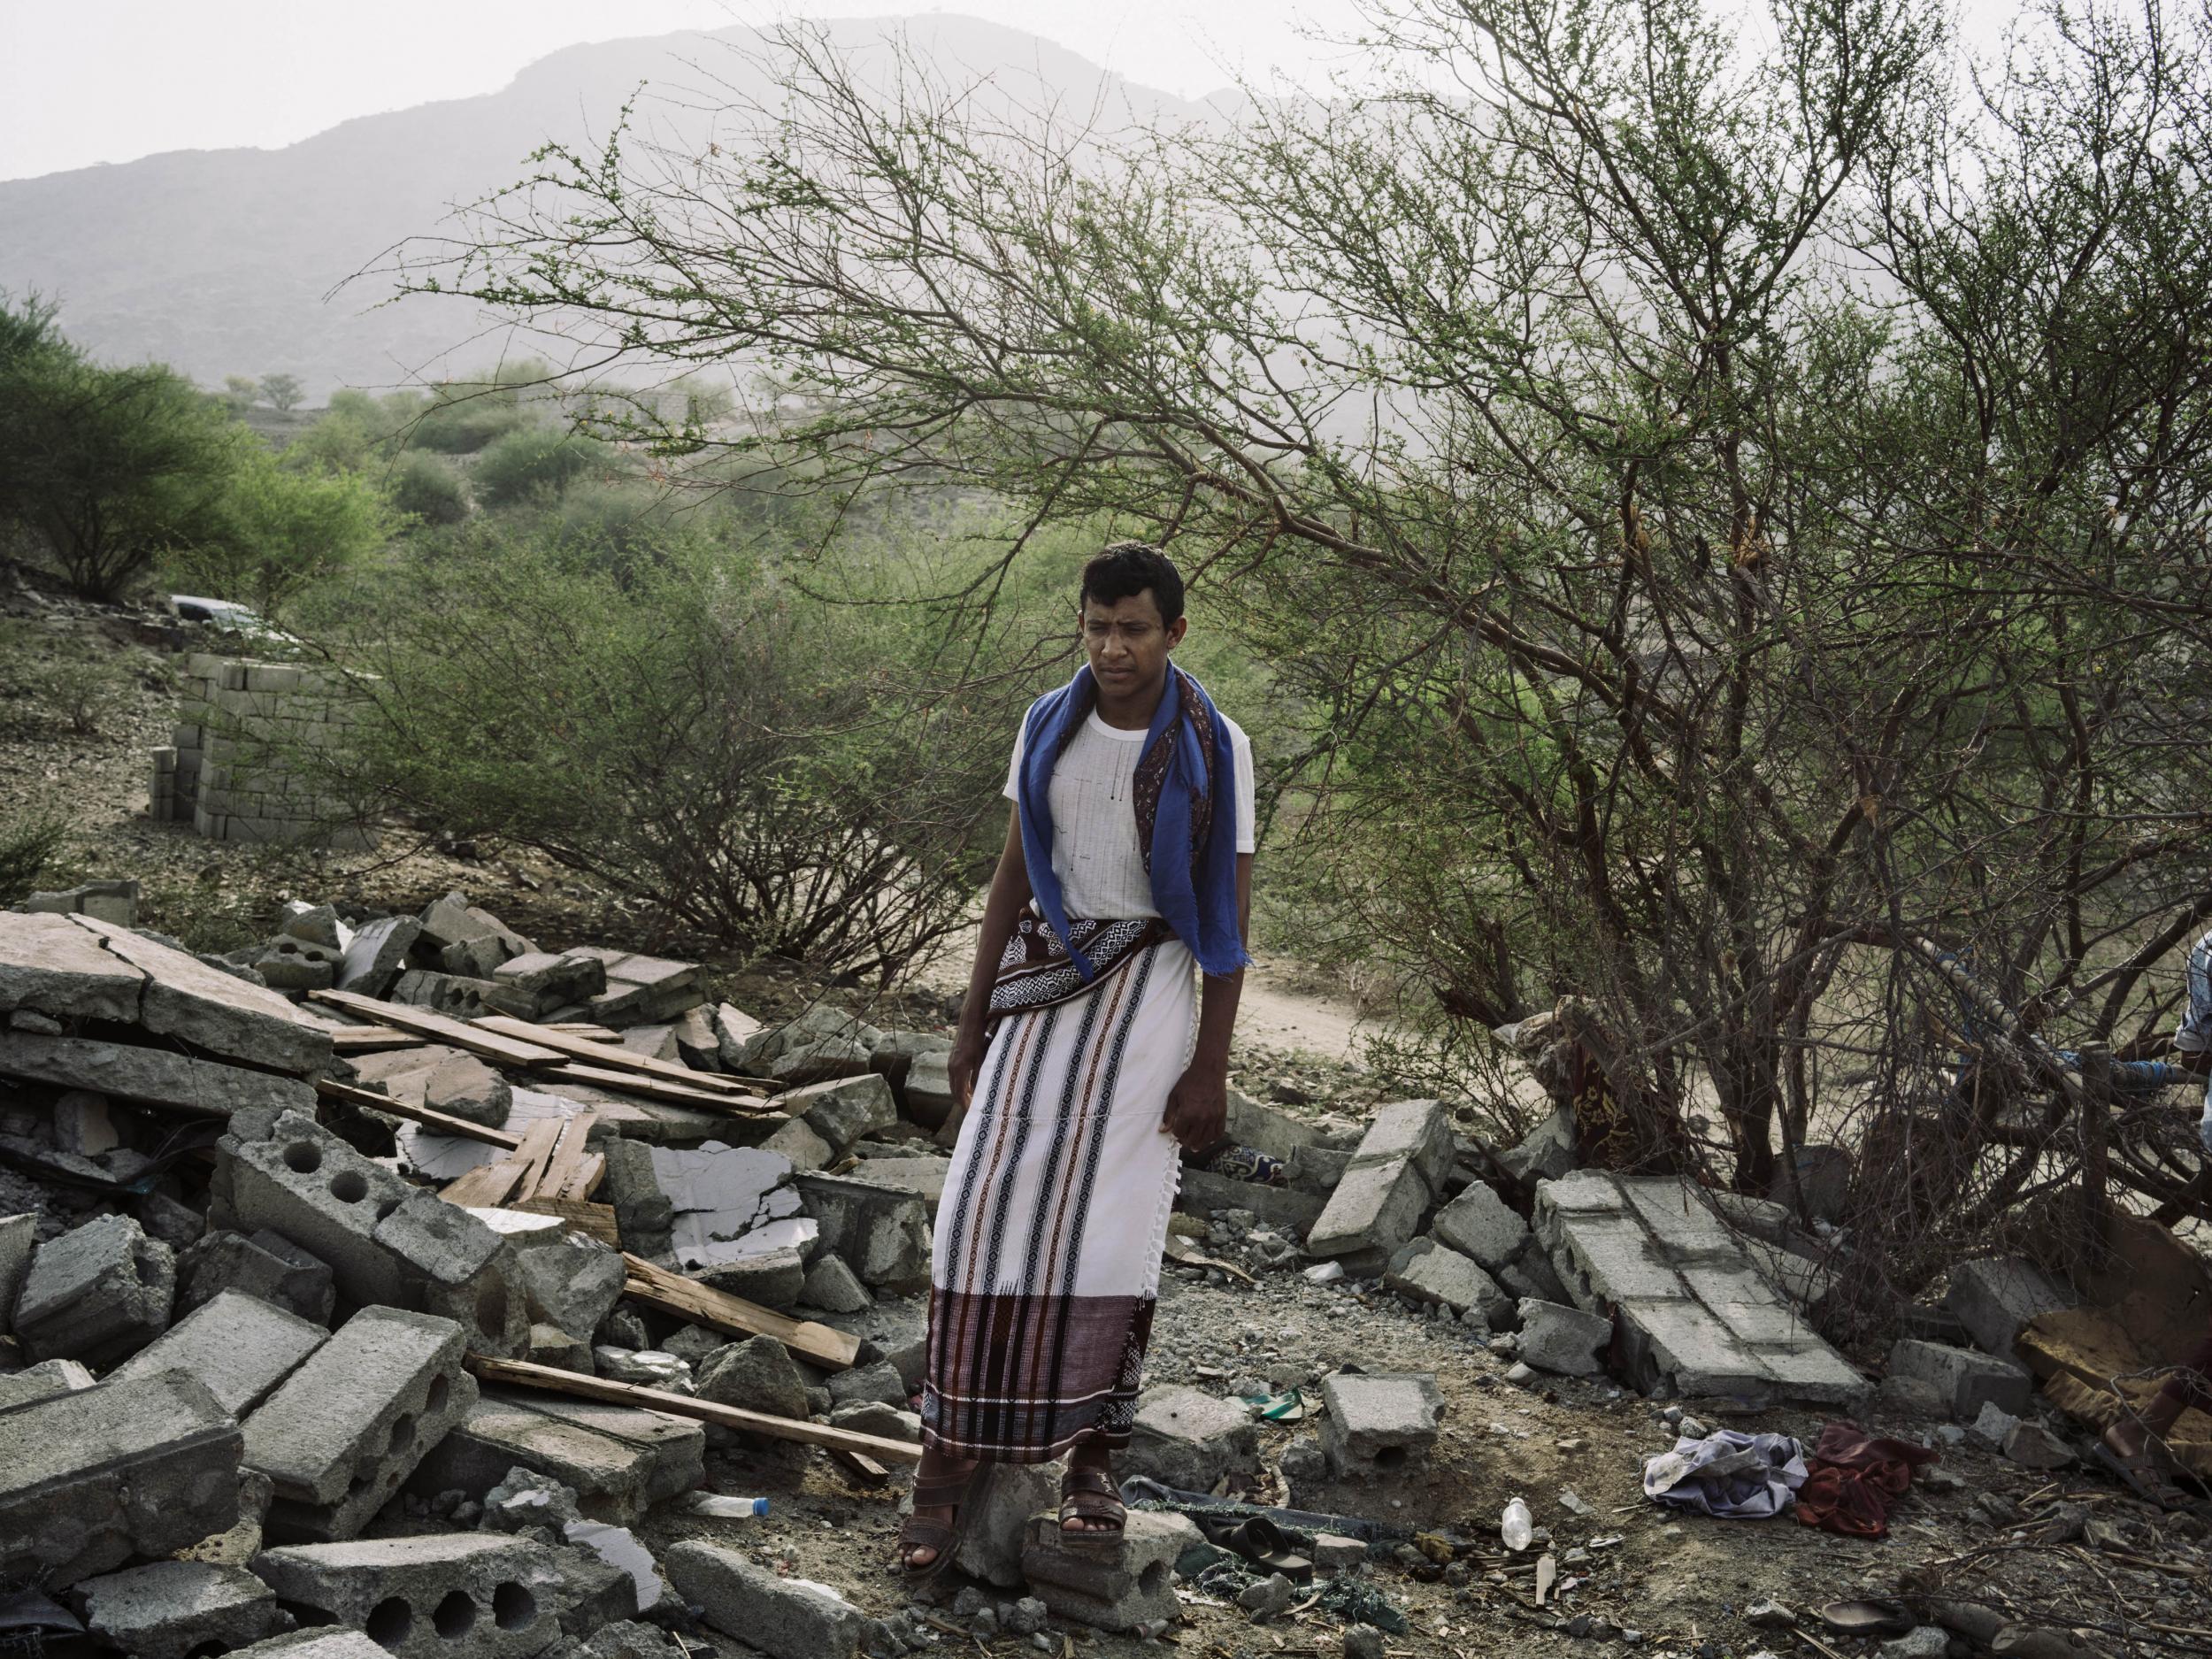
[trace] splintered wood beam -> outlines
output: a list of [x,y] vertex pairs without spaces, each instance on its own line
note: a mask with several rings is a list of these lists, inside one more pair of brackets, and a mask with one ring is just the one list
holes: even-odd
[[572,1063],[544,1074],[546,1081],[576,1081],[665,1103],[679,1104],[729,1116],[750,1118],[782,1118],[788,1115],[767,1101],[754,1095],[725,1094],[641,1073],[625,1071],[601,1065]]
[[503,1207],[519,1211],[557,1217],[572,1231],[581,1233],[618,1250],[620,1245],[618,1225],[613,1206],[558,1198],[534,1197],[507,1202]]
[[[481,1028],[475,1024],[414,1007],[390,1003],[353,993],[334,990],[311,990],[309,998],[354,1012],[373,1020],[465,1049],[496,1064],[526,1069],[561,1064],[569,1056],[562,1051],[514,1033]],[[519,1021],[512,1023],[526,1033],[533,1028]]]
[[334,1051],[342,1055],[421,1045],[425,1041],[420,1035],[388,1025],[335,1027],[331,1032]]
[[695,1071],[681,1064],[637,1055],[619,1046],[578,1037],[505,1016],[493,1014],[471,1022],[476,1030],[560,1052],[565,1057],[582,1060],[589,1064],[635,1073],[712,1093],[745,1094],[745,1087],[720,1073]]
[[910,1463],[918,1462],[922,1449],[920,1446],[803,1420],[782,1417],[635,1385],[622,1383],[528,1362],[501,1359],[471,1354],[464,1361],[468,1370],[482,1382],[539,1389],[580,1398],[644,1409],[784,1440],[816,1445],[871,1459]]
[[625,1293],[641,1302],[711,1327],[745,1335],[768,1334],[810,1362],[834,1370],[849,1369],[855,1362],[860,1339],[821,1324],[801,1321],[662,1268],[627,1251],[623,1257],[629,1272]]
[[349,1085],[319,1078],[314,1086],[319,1096],[344,1102],[411,1121],[438,1133],[468,1139],[511,1151],[519,1147],[520,1139],[514,1134]]

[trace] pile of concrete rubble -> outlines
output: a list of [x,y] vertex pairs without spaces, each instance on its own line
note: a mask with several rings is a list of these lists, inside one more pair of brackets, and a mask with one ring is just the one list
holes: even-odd
[[[698,965],[601,949],[542,949],[457,893],[411,916],[354,917],[298,902],[264,947],[211,958],[132,926],[131,895],[111,883],[0,916],[0,1159],[73,1202],[0,1219],[0,1602],[144,1659],[298,1649],[312,1659],[441,1653],[675,1655],[662,1629],[697,1618],[778,1659],[838,1659],[913,1646],[840,1597],[699,1539],[651,1555],[629,1529],[655,1505],[723,1515],[704,1483],[706,1448],[787,1441],[874,1481],[917,1455],[932,1217],[958,1125],[941,1031],[887,1030],[824,1006],[773,1026],[710,1000]],[[1380,1283],[1434,1318],[1463,1319],[1537,1371],[1589,1375],[1609,1364],[1647,1392],[1833,1403],[1869,1386],[1812,1329],[1824,1248],[1784,1208],[1571,1167],[1571,1125],[1555,1121],[1501,1155],[1455,1134],[1440,1102],[1399,1102],[1362,1124],[1284,1111],[1235,1095],[1229,1135],[1274,1165],[1270,1183],[1187,1169],[1169,1253],[1200,1272],[1272,1271]],[[1062,1548],[1054,1468],[1009,1471],[956,1561],[971,1577],[1018,1596],[991,1616],[1031,1636],[1049,1618],[1141,1632],[1175,1616],[1175,1573],[1205,1547],[1184,1516],[1136,1510],[1118,1546]],[[1431,1374],[1330,1377],[1310,1459],[1338,1483],[1383,1479],[1426,1456],[1442,1407]],[[1202,1494],[1251,1461],[1252,1417],[1240,1404],[1172,1386],[1148,1394],[1123,1471]],[[1965,1409],[1989,1392],[1938,1354],[1928,1375]],[[1317,1567],[1357,1563],[1366,1544],[1325,1537]]]

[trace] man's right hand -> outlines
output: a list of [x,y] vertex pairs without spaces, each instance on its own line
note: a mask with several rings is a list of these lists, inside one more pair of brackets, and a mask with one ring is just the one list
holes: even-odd
[[987,1051],[986,1040],[981,1033],[971,1033],[964,1028],[957,1033],[948,1065],[950,1086],[959,1109],[964,1111],[969,1108]]

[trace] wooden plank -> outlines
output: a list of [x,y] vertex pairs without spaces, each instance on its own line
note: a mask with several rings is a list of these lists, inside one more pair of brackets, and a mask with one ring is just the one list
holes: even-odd
[[572,1080],[658,1102],[684,1105],[738,1117],[787,1116],[768,1101],[751,1094],[733,1095],[610,1068],[572,1062],[560,1069],[545,1074],[547,1080]]
[[711,1327],[745,1335],[769,1334],[810,1362],[838,1371],[854,1364],[860,1339],[817,1323],[800,1321],[662,1268],[626,1251],[624,1259],[629,1273],[625,1293],[640,1302]]
[[638,1407],[776,1439],[851,1452],[872,1459],[910,1463],[919,1461],[921,1446],[794,1418],[787,1418],[523,1361],[504,1360],[471,1354],[464,1363],[480,1381],[533,1388],[606,1402]]
[[[353,993],[325,989],[308,992],[310,998],[360,1014],[373,1020],[474,1052],[501,1065],[532,1068],[559,1064],[568,1056],[563,1051],[505,1032],[416,1008],[386,1002]],[[534,1029],[523,1022],[509,1022],[526,1033]]]
[[573,1231],[582,1233],[616,1249],[621,1247],[615,1212],[612,1206],[557,1198],[534,1197],[509,1202],[505,1207],[530,1213],[558,1217]]
[[567,1184],[575,1178],[586,1155],[586,1141],[592,1125],[596,1120],[596,1114],[588,1109],[562,1121],[557,1143],[544,1168],[526,1195],[533,1197],[557,1198],[563,1195]]
[[613,1045],[577,1037],[505,1016],[491,1015],[471,1022],[477,1030],[557,1050],[567,1056],[625,1071],[634,1071],[670,1082],[715,1092],[745,1093],[743,1086],[718,1073],[696,1071],[680,1064],[649,1058]]
[[577,1202],[587,1201],[598,1187],[604,1175],[606,1158],[602,1153],[587,1153],[568,1178],[557,1188],[543,1194],[551,1199]]
[[534,1195],[556,1148],[568,1118],[546,1118],[531,1123],[524,1132],[515,1156],[525,1171],[518,1190],[524,1196]]
[[441,1199],[463,1207],[492,1208],[504,1205],[525,1175],[525,1167],[517,1158],[511,1157],[471,1169],[440,1190]]
[[841,1447],[828,1448],[831,1457],[868,1486],[879,1486],[889,1479],[889,1471],[885,1465],[865,1454]]
[[331,1030],[334,1051],[341,1055],[420,1045],[425,1041],[416,1034],[387,1025],[335,1027]]
[[314,1084],[317,1093],[324,1097],[342,1101],[411,1121],[436,1133],[472,1140],[511,1151],[520,1144],[518,1135],[352,1086],[319,1078]]

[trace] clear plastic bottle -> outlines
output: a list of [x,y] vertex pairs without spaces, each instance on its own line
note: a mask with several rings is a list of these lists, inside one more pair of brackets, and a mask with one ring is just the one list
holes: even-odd
[[1532,1515],[1522,1498],[1516,1496],[1505,1508],[1502,1515],[1501,1532],[1502,1540],[1508,1549],[1517,1553],[1529,1548],[1533,1538]]
[[739,1497],[694,1492],[686,1506],[690,1513],[712,1518],[736,1519],[765,1517],[769,1510],[769,1500],[764,1497]]

